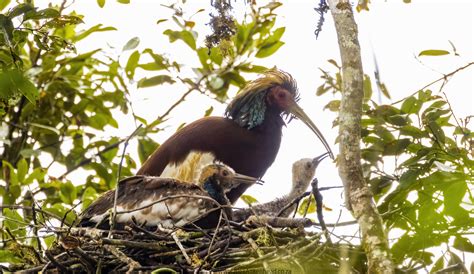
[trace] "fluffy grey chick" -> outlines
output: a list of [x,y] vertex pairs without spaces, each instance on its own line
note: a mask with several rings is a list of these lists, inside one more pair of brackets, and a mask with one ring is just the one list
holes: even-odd
[[[252,215],[259,215],[276,216],[280,211],[282,209],[296,198],[302,195],[306,191],[312,180],[315,174],[315,171],[321,161],[327,157],[329,153],[325,153],[315,158],[303,158],[293,163],[292,170],[292,187],[289,194],[266,203],[253,205],[251,208],[239,209],[233,211],[233,220],[237,222],[245,221],[249,217]],[[288,217],[295,209],[296,205],[293,205],[281,213],[279,217]]]

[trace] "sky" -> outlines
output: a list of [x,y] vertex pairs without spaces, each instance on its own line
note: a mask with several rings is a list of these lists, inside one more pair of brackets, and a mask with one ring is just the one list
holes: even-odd
[[[375,55],[382,78],[392,96],[392,100],[383,97],[380,103],[388,104],[403,98],[436,79],[474,60],[474,5],[471,0],[453,1],[414,0],[412,4],[405,4],[400,0],[372,1],[369,12],[356,13],[365,74],[373,76]],[[327,60],[332,59],[339,60],[339,50],[333,22],[330,13],[326,14],[323,29],[316,41],[314,33],[318,18],[314,8],[319,1],[283,1],[284,5],[276,10],[279,15],[277,25],[287,27],[282,39],[286,44],[271,57],[255,62],[270,67],[275,66],[292,74],[297,81],[301,96],[300,104],[324,134],[334,152],[338,153],[338,147],[334,142],[337,135],[337,128],[331,128],[336,115],[323,108],[328,102],[338,98],[330,94],[320,97],[315,95],[317,87],[322,84],[319,68],[327,70],[332,69]],[[157,1],[133,1],[128,5],[117,4],[114,0],[107,0],[105,8],[99,8],[95,1],[76,1],[71,8],[84,15],[84,30],[99,23],[116,27],[118,31],[96,34],[77,46],[81,52],[101,47],[106,51],[118,54],[123,45],[133,37],[139,37],[141,42],[138,49],[151,48],[158,52],[166,52],[174,58],[182,58],[184,65],[199,61],[186,53],[185,46],[179,42],[169,45],[161,34],[167,26],[155,22],[170,12],[159,5]],[[288,192],[291,185],[291,164],[298,159],[317,156],[326,151],[314,135],[302,122],[294,120],[284,129],[281,147],[277,158],[264,177],[265,185],[252,187],[246,192],[262,202],[271,200]],[[182,87],[151,88],[138,90],[132,87],[131,101],[136,112],[150,121],[163,112],[181,95]],[[473,76],[474,69],[470,68],[455,75],[443,89],[458,117],[463,117],[474,114]],[[201,117],[210,104],[214,107],[213,115],[222,115],[225,107],[201,95],[195,94],[173,112],[165,130],[156,137],[160,143],[173,133],[181,122],[190,122]],[[353,219],[344,209],[341,189],[323,193],[325,205],[334,210],[325,212],[326,222],[336,222],[342,209],[342,222]],[[329,160],[325,160],[318,168],[317,175],[321,187],[341,185],[336,166]],[[120,128],[106,133],[126,136],[132,132],[135,126],[130,115],[123,117],[119,116]],[[453,51],[449,41],[453,43],[459,56],[417,57],[418,53],[427,49],[442,49]],[[204,23],[208,22],[208,9],[192,18],[202,26],[196,26],[202,39],[209,31]],[[205,7],[210,1],[187,1],[186,5],[191,10]],[[241,12],[238,1],[230,1],[236,4],[236,13]],[[433,90],[438,91],[440,85],[434,85]],[[111,45],[117,49],[106,49]],[[339,233],[347,233],[343,228]],[[124,65],[127,59],[123,56]]]

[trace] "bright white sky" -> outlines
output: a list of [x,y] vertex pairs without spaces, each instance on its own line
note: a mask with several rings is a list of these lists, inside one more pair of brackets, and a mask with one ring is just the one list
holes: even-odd
[[[395,101],[408,95],[432,81],[473,60],[474,6],[472,0],[454,1],[415,0],[410,4],[405,4],[400,0],[386,1],[372,1],[369,12],[356,13],[365,72],[373,77],[373,55],[376,56],[382,78]],[[333,144],[338,130],[331,127],[335,115],[322,108],[334,97],[330,95],[316,97],[315,90],[322,82],[318,68],[333,69],[326,61],[332,59],[339,60],[339,50],[331,15],[326,13],[326,22],[317,41],[313,34],[318,18],[314,8],[319,1],[288,1],[275,11],[281,16],[277,19],[277,25],[286,26],[286,31],[282,39],[286,44],[274,55],[263,60],[257,60],[255,64],[263,64],[269,67],[276,66],[291,73],[298,82],[301,97],[300,104],[324,134],[329,143]],[[106,49],[108,44],[116,48],[118,52],[129,39],[136,36],[141,40],[139,49],[152,48],[157,52],[165,52],[174,58],[181,58],[183,64],[198,62],[197,58],[187,55],[186,46],[180,42],[169,45],[161,34],[166,28],[165,24],[156,25],[156,20],[167,17],[169,10],[160,6],[157,1],[133,1],[128,5],[117,4],[112,0],[108,0],[104,9],[99,8],[95,1],[78,1],[72,6],[80,14],[85,14],[83,29],[99,23],[116,27],[117,31],[96,34],[85,43],[78,45],[79,50],[90,50],[101,47]],[[267,182],[264,186],[254,186],[247,192],[261,201],[267,201],[287,193],[291,184],[291,164],[302,157],[314,157],[324,152],[324,148],[309,129],[299,121],[292,121],[284,131],[283,140],[278,157],[263,179]],[[185,88],[167,87],[132,90],[132,100],[136,113],[151,120],[166,110]],[[457,74],[444,88],[457,116],[462,117],[474,114],[473,89],[474,70],[471,68]],[[186,102],[172,113],[166,132],[160,133],[156,138],[160,142],[173,133],[182,121],[190,122],[202,116],[211,103],[215,108],[213,115],[222,115],[224,107],[203,96],[190,96]],[[320,165],[317,175],[321,186],[335,186],[341,184],[335,165],[328,160]],[[324,193],[325,205],[335,210],[324,214],[327,222],[335,222],[344,203],[340,190]],[[192,18],[198,23],[197,29],[200,33],[200,42],[208,31],[204,24],[208,22],[209,1],[186,1],[190,11],[204,7],[208,9]],[[423,57],[415,58],[420,51],[428,49],[443,49],[452,51],[448,39],[454,44],[460,56]],[[121,128],[117,131],[107,131],[113,134],[125,136],[132,132],[135,127],[130,116],[119,118]],[[352,220],[349,214],[343,214],[343,220]],[[238,11],[239,1],[231,1]],[[390,103],[389,99],[383,98],[383,103]],[[333,149],[337,154],[338,146],[333,145]],[[439,86],[432,88],[437,91]],[[123,62],[127,60],[124,55]]]

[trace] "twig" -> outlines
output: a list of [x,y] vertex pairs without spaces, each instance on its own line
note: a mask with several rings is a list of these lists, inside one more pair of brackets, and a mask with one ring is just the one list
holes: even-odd
[[122,165],[127,146],[131,138],[135,136],[138,132],[141,129],[142,125],[139,125],[125,141],[124,146],[122,153],[121,158],[119,165],[117,177],[117,183],[114,195],[114,199],[112,215],[109,221],[110,221],[110,226],[109,233],[108,237],[110,238],[112,234],[112,232],[111,232],[114,228],[116,222],[117,204],[118,195],[119,189],[119,184],[121,173]]
[[107,146],[103,149],[91,157],[90,158],[86,158],[79,163],[74,166],[70,168],[64,173],[57,178],[58,180],[62,180],[68,175],[72,172],[79,168],[92,162],[93,159],[115,148],[116,148],[122,143],[126,141],[126,139],[123,139]]
[[303,198],[311,194],[311,192],[307,191],[309,192],[305,192],[299,196],[295,198],[289,203],[278,212],[276,216],[278,217],[282,215],[285,211],[295,204],[298,203]]
[[171,235],[178,247],[182,253],[186,260],[189,265],[192,265],[192,261],[179,239],[176,234],[176,231],[175,231],[171,233]]
[[104,248],[114,255],[116,257],[122,262],[128,265],[128,271],[125,273],[132,273],[135,268],[142,267],[140,263],[137,262],[113,246],[107,245],[105,245]]
[[79,247],[77,247],[73,249],[76,254],[79,255],[79,259],[84,263],[88,271],[88,272],[93,273],[95,272],[95,266],[97,262]]
[[[35,226],[33,227],[33,231],[35,238],[37,242],[37,251],[38,253],[42,253],[42,249],[41,242],[40,238],[38,234],[38,225],[36,213],[35,203],[33,201],[32,208],[32,217],[33,223]],[[41,258],[40,256],[39,258]]]
[[423,90],[440,81],[445,80],[449,77],[450,77],[457,73],[458,72],[467,68],[474,64],[474,62],[471,62],[467,64],[447,74],[445,74],[441,77],[427,84],[421,88],[417,90],[408,96],[405,97],[391,104],[393,105],[397,104],[405,100],[405,99],[418,93],[418,91]]
[[272,227],[283,228],[287,227],[288,228],[309,227],[314,223],[310,219],[306,218],[287,218],[283,217],[263,216],[257,216],[253,215],[247,219],[246,224],[250,226],[257,227],[265,227],[268,225]]
[[51,253],[48,249],[45,253],[46,257],[50,260],[50,262],[58,268],[64,273],[69,273],[70,270],[62,264],[56,260],[56,259]]
[[[246,239],[257,254],[259,258],[263,257],[264,255],[263,251],[261,251],[255,241],[251,238],[248,238]],[[265,271],[269,271],[269,266],[267,262],[265,261],[263,261],[263,266],[265,270]]]

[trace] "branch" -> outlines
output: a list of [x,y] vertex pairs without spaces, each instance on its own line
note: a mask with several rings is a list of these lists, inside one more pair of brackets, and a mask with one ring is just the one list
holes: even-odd
[[417,94],[418,91],[423,90],[438,82],[443,80],[446,81],[447,79],[460,71],[461,71],[473,65],[474,65],[474,62],[471,62],[447,74],[445,74],[441,77],[427,84],[421,88],[417,90],[408,96],[404,97],[404,98],[397,101],[391,104],[393,105],[397,104],[403,101],[407,98],[416,94]]
[[381,218],[373,201],[373,196],[366,184],[362,173],[360,145],[361,137],[361,120],[363,95],[363,73],[357,26],[353,15],[351,3],[347,0],[328,0],[336,28],[342,63],[342,95],[339,116],[339,140],[340,154],[338,158],[339,173],[345,189],[346,205],[358,222],[361,230],[363,245],[368,258],[368,273],[393,273],[394,269],[390,256],[388,241]]
[[112,217],[110,220],[111,225],[110,226],[109,235],[108,237],[110,238],[112,234],[111,234],[113,229],[115,225],[116,220],[115,219],[117,211],[117,202],[118,196],[119,184],[121,173],[122,165],[126,149],[131,138],[135,136],[138,132],[140,128],[141,129],[142,125],[139,125],[125,141],[123,150],[121,158],[118,169],[117,182],[114,194],[114,199]]

